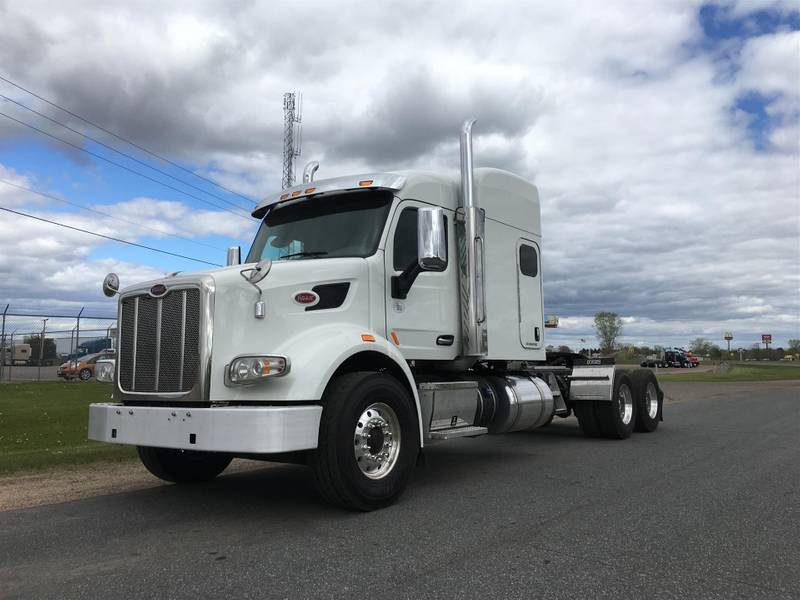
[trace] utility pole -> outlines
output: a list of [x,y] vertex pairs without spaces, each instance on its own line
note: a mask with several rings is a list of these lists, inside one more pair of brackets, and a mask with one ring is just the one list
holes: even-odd
[[41,370],[44,351],[45,336],[46,328],[46,323],[50,318],[43,318],[43,326],[40,341],[40,354],[38,366],[37,377],[37,381],[41,381]]
[[284,117],[284,136],[282,182],[282,189],[290,188],[294,183],[295,173],[294,160],[300,156],[302,132],[301,128],[302,116],[302,95],[298,103],[296,92],[286,92],[283,97]]
[[77,316],[76,332],[75,345],[75,356],[74,358],[75,366],[77,366],[77,358],[79,344],[80,328],[80,321],[82,313],[85,307],[82,307]]

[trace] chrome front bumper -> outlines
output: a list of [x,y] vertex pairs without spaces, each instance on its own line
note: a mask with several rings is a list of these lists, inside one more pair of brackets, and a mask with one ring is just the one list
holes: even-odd
[[322,407],[312,405],[256,407],[212,407],[206,408],[125,406],[117,403],[90,404],[88,439],[104,442],[145,446],[247,454],[288,452],[316,448]]

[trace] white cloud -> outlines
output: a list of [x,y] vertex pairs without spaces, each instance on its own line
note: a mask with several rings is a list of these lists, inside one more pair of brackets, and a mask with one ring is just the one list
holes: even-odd
[[[513,169],[539,184],[543,206],[545,299],[548,311],[561,313],[562,327],[549,335],[591,336],[591,313],[605,308],[626,316],[631,336],[682,339],[729,329],[754,332],[763,327],[786,337],[798,337],[800,186],[798,171],[798,32],[783,31],[731,43],[736,69],[728,73],[717,54],[694,51],[701,39],[698,2],[501,2],[464,2],[457,8],[425,2],[407,3],[402,10],[368,2],[293,4],[278,12],[258,4],[223,5],[201,2],[176,6],[147,1],[129,7],[96,2],[72,3],[62,10],[35,1],[0,10],[4,23],[0,68],[36,90],[154,149],[198,166],[199,172],[256,198],[275,191],[280,180],[283,91],[300,88],[304,95],[304,154],[300,161],[322,159],[318,178],[377,168],[456,168],[458,125],[467,115],[479,117],[475,149],[478,163]],[[97,208],[171,234],[249,236],[248,222],[226,214],[150,198],[133,198]],[[766,107],[773,120],[767,151],[758,151],[747,128],[752,116],[734,110],[737,99],[750,90],[776,98]],[[45,233],[24,245],[32,260],[68,252],[79,262],[97,254],[97,245],[63,232],[48,241]],[[755,10],[793,11],[793,2],[728,2],[731,16],[749,19]],[[145,234],[135,227],[99,218],[92,221],[100,230],[137,238]]]

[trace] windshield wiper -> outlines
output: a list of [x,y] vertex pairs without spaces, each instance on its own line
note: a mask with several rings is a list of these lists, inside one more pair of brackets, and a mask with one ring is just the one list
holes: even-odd
[[329,253],[326,251],[300,251],[279,257],[279,259],[283,259],[295,257],[311,257],[327,255]]

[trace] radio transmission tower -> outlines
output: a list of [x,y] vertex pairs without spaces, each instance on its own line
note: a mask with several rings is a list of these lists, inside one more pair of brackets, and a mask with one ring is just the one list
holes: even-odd
[[301,127],[302,95],[298,101],[296,92],[288,92],[283,95],[284,117],[284,135],[283,158],[282,189],[286,189],[294,184],[295,176],[295,159],[301,155],[301,144],[302,132]]

